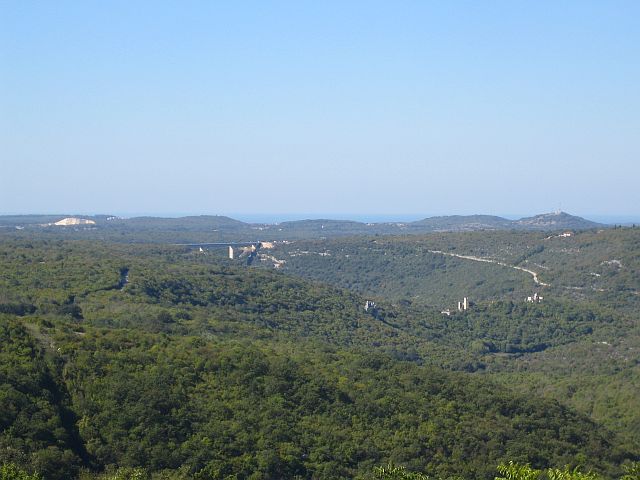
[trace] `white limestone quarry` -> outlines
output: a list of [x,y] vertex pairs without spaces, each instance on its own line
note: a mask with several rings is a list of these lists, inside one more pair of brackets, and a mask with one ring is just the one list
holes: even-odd
[[96,222],[92,220],[79,218],[75,217],[70,217],[57,221],[52,225],[59,226],[67,226],[88,225],[95,225]]

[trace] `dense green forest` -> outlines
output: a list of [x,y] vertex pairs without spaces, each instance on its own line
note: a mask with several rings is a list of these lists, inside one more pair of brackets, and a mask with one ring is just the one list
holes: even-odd
[[[552,297],[593,301],[622,308],[640,305],[640,229],[624,228],[564,233],[476,232],[402,236],[352,237],[343,239],[303,240],[276,243],[269,255],[284,261],[281,267],[289,273],[338,285],[371,295],[379,295],[392,300],[405,300],[443,307],[465,295],[477,300],[522,300],[537,290]],[[520,267],[536,272],[544,285],[537,285],[530,274],[511,267]],[[479,262],[450,255],[471,256],[500,263]],[[268,267],[273,265],[264,255],[261,263]]]
[[[52,479],[88,477],[123,467],[140,468],[157,478],[367,478],[376,467],[390,462],[437,477],[494,478],[496,464],[511,459],[540,469],[560,465],[582,466],[609,478],[621,475],[624,463],[638,459],[638,321],[630,310],[593,299],[559,295],[539,304],[527,304],[496,292],[477,302],[468,311],[447,316],[426,303],[360,288],[348,291],[336,275],[320,283],[226,259],[217,251],[200,251],[174,246],[52,239],[38,235],[11,234],[0,241],[0,461]],[[443,250],[450,235],[434,236],[434,245]],[[615,279],[632,286],[634,273]],[[397,237],[398,248],[407,249],[410,241]],[[617,255],[621,262],[633,262],[633,254]],[[375,299],[376,308],[363,309],[367,299]],[[357,239],[341,240],[357,251]],[[625,250],[632,240],[622,239],[618,248]],[[528,234],[533,245],[545,236]],[[524,234],[510,241],[519,246]]]
[[[457,302],[467,295],[475,304],[470,311],[435,320],[442,339],[454,344],[454,368],[477,369],[524,392],[556,399],[571,405],[640,443],[640,425],[637,414],[640,410],[640,324],[637,311],[640,306],[640,228],[617,228],[615,229],[556,233],[490,232],[443,233],[420,236],[388,237],[358,237],[318,241],[304,240],[276,244],[267,255],[285,261],[279,267],[287,273],[352,289],[364,295],[391,300],[399,307],[410,305],[409,310],[420,311],[422,305],[433,305],[433,310],[456,309]],[[542,304],[527,304],[524,299],[536,292],[545,297]],[[438,254],[433,251],[492,260],[503,265]],[[536,285],[531,274],[512,267],[520,267],[536,272],[544,285]],[[258,265],[272,269],[271,259],[264,255]]]

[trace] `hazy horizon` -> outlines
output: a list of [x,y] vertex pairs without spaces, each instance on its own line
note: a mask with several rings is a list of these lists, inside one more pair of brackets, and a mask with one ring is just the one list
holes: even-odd
[[[489,215],[514,220],[552,212],[540,212],[521,214],[484,213],[480,212],[468,213],[442,213],[436,214],[404,213],[392,214],[319,212],[321,213],[284,213],[280,212],[270,213],[206,212],[116,212],[109,211],[105,212],[58,212],[4,213],[0,212],[0,216],[42,215],[63,216],[79,216],[114,215],[122,218],[149,217],[164,218],[176,218],[192,216],[223,216],[249,223],[277,223],[289,221],[326,219],[331,220],[348,220],[366,223],[404,222],[418,221],[426,218],[447,216]],[[600,223],[609,224],[629,224],[640,223],[640,215],[598,215],[582,214],[562,211],[566,213]]]
[[640,135],[640,39],[638,2],[557,1],[474,3],[460,0],[451,2],[405,2],[239,3],[77,2],[49,3],[5,2],[0,6],[0,143],[3,147],[0,174],[0,210],[11,212],[57,211],[82,212],[329,212],[392,216],[397,212],[499,213],[504,211],[538,213],[562,210],[582,216],[640,217]]

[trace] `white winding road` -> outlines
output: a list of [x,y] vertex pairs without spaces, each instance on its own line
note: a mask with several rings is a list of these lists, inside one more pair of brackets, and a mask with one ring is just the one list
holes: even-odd
[[479,257],[468,255],[463,255],[446,252],[435,250],[428,250],[429,253],[437,254],[475,261],[489,263],[491,263],[525,272],[529,274],[533,277],[534,282],[538,285],[543,286],[549,286],[551,285],[542,281],[538,278],[538,273],[528,269],[521,267],[512,265],[502,262],[495,260]]

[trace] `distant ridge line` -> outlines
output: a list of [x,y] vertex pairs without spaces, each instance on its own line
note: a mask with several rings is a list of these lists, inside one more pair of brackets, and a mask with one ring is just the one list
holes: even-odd
[[[92,221],[91,227],[104,231],[185,233],[190,232],[209,233],[233,235],[233,238],[220,238],[224,241],[233,239],[258,238],[264,240],[271,238],[321,238],[327,236],[391,234],[418,234],[438,232],[491,231],[501,230],[532,231],[584,230],[613,227],[606,224],[596,222],[564,212],[553,212],[512,220],[503,217],[491,215],[463,215],[435,216],[413,221],[364,222],[345,219],[326,219],[320,218],[269,223],[246,222],[222,215],[199,215],[180,217],[162,217],[144,216],[129,218],[124,218],[113,215],[83,215],[82,218]],[[58,229],[55,223],[71,215],[16,215],[0,216],[0,225],[5,233],[10,228],[39,228]]]

